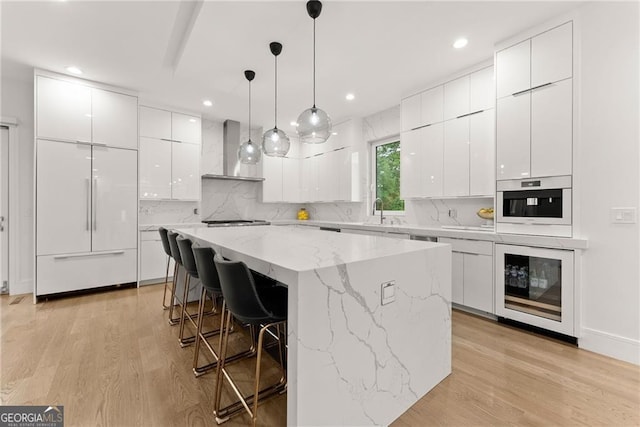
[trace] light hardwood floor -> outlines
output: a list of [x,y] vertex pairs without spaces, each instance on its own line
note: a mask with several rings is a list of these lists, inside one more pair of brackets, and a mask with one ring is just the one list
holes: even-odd
[[[1,404],[60,404],[65,406],[66,426],[216,426],[210,411],[215,379],[210,373],[196,380],[191,371],[193,352],[191,347],[181,349],[177,341],[177,327],[170,327],[166,321],[167,312],[161,309],[162,286],[149,286],[139,289],[128,289],[60,299],[33,305],[31,297],[0,297],[1,344],[0,357]],[[453,311],[453,373],[396,421],[393,427],[436,425],[567,425],[640,426],[640,368],[579,349],[572,346],[460,312]],[[286,398],[284,394],[260,407],[260,426],[284,425],[286,421]],[[241,416],[230,421],[227,425],[245,425],[249,417]]]

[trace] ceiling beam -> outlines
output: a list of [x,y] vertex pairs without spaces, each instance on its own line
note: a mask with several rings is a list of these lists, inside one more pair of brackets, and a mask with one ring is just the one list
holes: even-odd
[[163,62],[163,66],[172,68],[174,74],[177,69],[189,38],[203,5],[204,0],[182,0],[180,3]]

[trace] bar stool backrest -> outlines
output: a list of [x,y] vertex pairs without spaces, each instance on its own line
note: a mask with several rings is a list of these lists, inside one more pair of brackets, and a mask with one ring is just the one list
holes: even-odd
[[273,313],[266,309],[259,297],[252,274],[244,262],[240,261],[228,261],[223,259],[220,255],[216,255],[214,259],[215,265],[218,272],[224,300],[234,317],[244,323],[251,324],[258,324],[266,320],[273,318]]
[[215,252],[211,247],[194,247],[192,248],[199,277],[202,284],[207,290],[216,294],[222,294],[222,290],[220,285],[220,281],[216,267],[214,262]]
[[198,278],[198,273],[192,249],[193,244],[191,240],[187,238],[183,237],[178,237],[177,241],[183,266],[192,277]]
[[170,246],[167,234],[168,234],[168,230],[164,227],[160,227],[158,231],[160,235],[164,251],[170,257],[172,257],[171,249]]
[[172,231],[169,231],[167,235],[170,247],[171,255],[178,264],[182,264],[182,260],[180,255],[180,251],[177,243],[177,239],[179,235],[179,234]]

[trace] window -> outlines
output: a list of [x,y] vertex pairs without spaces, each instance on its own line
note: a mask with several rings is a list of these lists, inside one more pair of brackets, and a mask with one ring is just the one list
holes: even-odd
[[[400,197],[400,141],[394,140],[386,140],[388,141],[379,142],[372,144],[372,183],[375,190],[375,198],[381,198],[384,212],[393,212],[404,213],[404,202]],[[379,201],[376,210],[380,209]]]

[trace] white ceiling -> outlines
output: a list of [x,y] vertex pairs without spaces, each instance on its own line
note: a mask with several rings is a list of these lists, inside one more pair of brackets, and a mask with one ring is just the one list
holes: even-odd
[[[289,123],[312,104],[312,19],[307,16],[304,0],[279,2],[205,1],[200,10],[176,68],[164,64],[170,43],[179,40],[172,36],[175,23],[186,25],[188,16],[180,12],[180,1],[67,1],[9,2],[1,2],[1,39],[2,73],[18,75],[27,66],[65,73],[65,67],[72,64],[84,69],[84,78],[139,91],[141,99],[202,113],[204,117],[246,121],[248,112],[248,86],[242,70],[253,69],[257,74],[252,86],[254,126],[273,127],[274,101],[274,61],[267,45],[272,41],[279,41],[285,46],[278,59],[279,89],[279,126],[289,133],[294,131]],[[317,105],[329,113],[335,121],[353,115],[363,116],[397,105],[401,97],[427,87],[429,83],[490,58],[495,43],[580,5],[575,2],[532,2],[510,1],[491,2],[367,1],[324,1],[322,15],[317,20]],[[470,40],[466,48],[456,50],[450,45],[461,35]],[[206,98],[214,100],[213,108],[204,107],[201,101]],[[345,101],[347,91],[355,94],[355,101]]]

